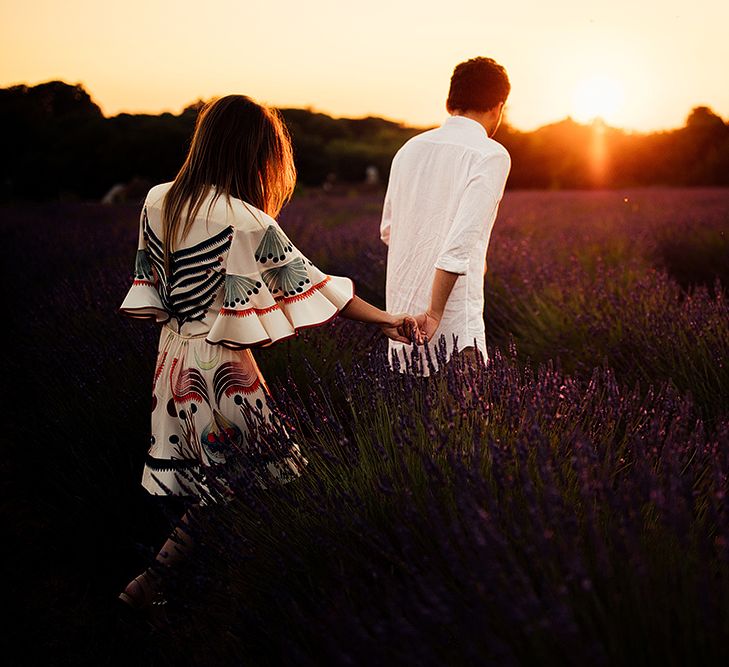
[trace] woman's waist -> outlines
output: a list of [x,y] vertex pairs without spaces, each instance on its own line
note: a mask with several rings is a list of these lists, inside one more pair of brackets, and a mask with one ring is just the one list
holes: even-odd
[[173,317],[163,325],[163,331],[171,334],[176,337],[184,339],[190,339],[205,338],[210,330],[211,324],[206,323],[204,320],[200,320],[181,322],[176,318]]

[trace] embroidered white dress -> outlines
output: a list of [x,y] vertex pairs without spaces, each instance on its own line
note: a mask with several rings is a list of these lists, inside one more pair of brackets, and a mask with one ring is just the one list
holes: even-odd
[[[265,347],[294,335],[299,329],[323,324],[332,319],[355,296],[352,279],[324,274],[295,247],[274,218],[244,201],[222,195],[211,206],[216,190],[211,187],[183,244],[172,253],[169,276],[164,271],[161,208],[171,182],[152,187],[142,208],[133,282],[120,308],[122,314],[163,323],[152,390],[151,437],[141,483],[152,495],[207,496],[208,489],[198,475],[190,476],[190,471],[206,471],[204,467],[223,463],[233,450],[245,452],[249,445],[251,419],[270,421],[266,385],[251,352],[251,347]],[[265,463],[272,478],[284,483],[298,477],[308,461],[292,441],[289,456]]]

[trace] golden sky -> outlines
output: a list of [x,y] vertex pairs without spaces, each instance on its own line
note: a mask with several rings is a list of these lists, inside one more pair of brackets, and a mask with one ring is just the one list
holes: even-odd
[[441,123],[447,114],[444,105],[453,66],[475,55],[491,56],[506,67],[513,87],[506,109],[509,122],[525,131],[570,115],[582,122],[600,114],[612,125],[643,131],[681,126],[693,105],[709,105],[726,120],[729,116],[729,38],[729,2],[717,0],[621,0],[526,2],[519,0],[484,1],[312,0],[247,1],[129,0],[122,2],[91,0],[0,0],[0,87],[59,79],[72,83],[82,83],[107,116],[121,112],[178,113],[191,101],[232,93],[244,93],[261,102],[283,107],[310,107],[337,116],[377,115],[424,127]]

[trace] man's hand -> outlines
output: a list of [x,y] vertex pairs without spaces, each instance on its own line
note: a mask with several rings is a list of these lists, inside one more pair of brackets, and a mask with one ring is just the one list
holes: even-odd
[[390,321],[380,325],[382,332],[389,338],[396,341],[411,344],[414,338],[418,343],[422,342],[422,336],[417,323],[416,318],[406,313],[395,314],[390,316]]
[[430,303],[426,311],[416,316],[416,321],[424,339],[430,341],[432,341],[439,326],[447,301],[460,274],[454,273],[436,267],[432,286]]
[[429,310],[414,317],[421,334],[421,338],[418,342],[422,344],[423,342],[433,340],[435,334],[439,326],[441,317]]

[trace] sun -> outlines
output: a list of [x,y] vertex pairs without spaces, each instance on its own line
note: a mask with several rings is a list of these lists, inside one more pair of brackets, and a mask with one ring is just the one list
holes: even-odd
[[614,121],[614,115],[620,108],[623,96],[622,86],[613,78],[602,75],[593,75],[580,81],[574,91],[572,100],[573,116],[580,122],[590,122],[598,117],[607,122]]

